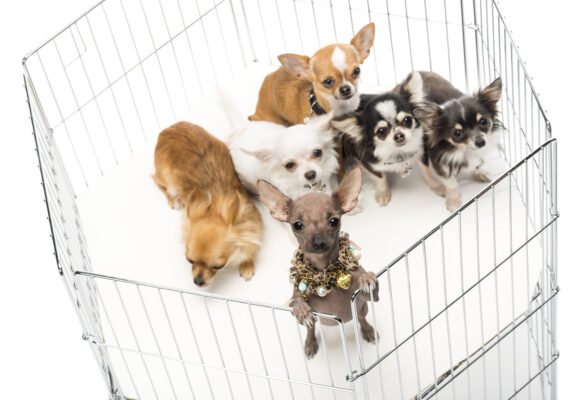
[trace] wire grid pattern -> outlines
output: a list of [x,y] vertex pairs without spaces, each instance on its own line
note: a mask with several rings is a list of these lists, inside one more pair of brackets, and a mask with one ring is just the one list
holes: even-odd
[[[98,4],[24,58],[25,81],[57,266],[106,381],[111,397],[157,398],[161,386],[167,386],[175,398],[215,398],[212,381],[221,374],[232,398],[252,397],[255,386],[265,384],[273,399],[281,393],[273,388],[283,382],[293,399],[304,387],[311,398],[319,398],[319,389],[335,397],[370,397],[369,386],[392,362],[401,370],[399,354],[412,345],[415,358],[412,376],[422,397],[485,398],[533,397],[535,390],[541,398],[555,398],[556,234],[556,144],[551,137],[550,125],[495,1],[379,1],[105,0]],[[358,325],[354,323],[354,349],[347,340],[346,327],[331,316],[320,315],[338,326],[321,333],[323,351],[327,340],[336,340],[342,349],[340,373],[328,359],[329,375],[313,381],[308,363],[302,376],[286,369],[286,355],[278,325],[290,320],[289,309],[197,293],[189,293],[93,274],[75,199],[100,179],[208,93],[223,76],[232,76],[256,62],[277,65],[276,55],[287,51],[309,55],[324,44],[347,40],[368,21],[376,22],[376,42],[361,74],[366,82],[390,88],[413,69],[435,70],[468,92],[502,76],[501,120],[509,133],[504,135],[503,150],[509,171],[378,273],[384,293],[391,293],[391,285],[404,284],[409,288],[409,299],[395,299],[372,306],[372,323],[406,312],[411,326],[394,326],[392,335],[376,344],[373,358],[363,352]],[[191,324],[194,359],[185,358],[184,339],[172,330],[173,318],[166,304],[172,298],[182,304],[185,323],[192,317],[188,302],[218,303],[233,332],[233,354],[240,364],[205,365],[203,351],[196,352],[197,335],[218,338],[215,331],[206,336],[199,324]],[[235,304],[247,307],[262,365],[248,368],[231,309]],[[385,379],[377,379],[382,396],[406,398],[401,371]],[[539,279],[521,286],[514,279],[513,265],[523,258],[527,265],[541,265]],[[434,276],[427,268],[427,257],[460,264],[458,277]],[[449,340],[465,340],[464,354],[451,354],[451,343],[432,343],[437,331],[446,329]],[[262,338],[265,331],[253,326],[254,313],[272,312],[271,339]],[[174,343],[172,351],[157,342],[158,317],[166,322]],[[139,322],[124,311],[131,290],[145,313]],[[497,304],[500,281],[511,280],[512,304]],[[280,348],[278,359],[271,363],[261,347],[267,342]],[[511,353],[513,376],[502,376],[499,367]],[[416,345],[429,337],[432,354],[416,354]],[[489,312],[498,327],[492,334],[481,329]],[[139,331],[149,331],[154,350],[144,350]],[[447,374],[437,368],[439,349],[446,349]],[[231,379],[242,379],[248,393],[233,393]],[[139,373],[128,367],[127,357],[138,357],[143,367]],[[125,328],[110,319],[113,308],[125,316]],[[461,220],[475,219],[475,232],[463,232]],[[193,384],[191,368],[198,368],[206,383]],[[432,377],[420,376],[419,365],[432,363]],[[481,315],[467,315],[466,306],[477,301]],[[442,291],[443,303],[431,303],[431,291]],[[150,305],[156,304],[161,314],[149,315]],[[492,243],[481,248],[483,236],[491,236]],[[113,370],[112,357],[126,367]],[[302,352],[300,328],[296,328],[299,342],[296,352]],[[215,340],[217,352],[223,352],[221,341]],[[146,301],[144,292],[158,294]],[[469,242],[474,243],[469,254],[464,250]],[[115,337],[122,329],[130,337]],[[215,330],[211,319],[204,329]],[[493,286],[496,295],[485,294]],[[503,312],[512,308],[511,319]],[[472,387],[484,388],[477,395]]]

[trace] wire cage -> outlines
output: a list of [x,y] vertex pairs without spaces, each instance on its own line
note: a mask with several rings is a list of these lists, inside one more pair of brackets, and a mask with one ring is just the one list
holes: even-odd
[[[103,0],[24,58],[24,78],[57,266],[82,327],[83,335],[99,364],[111,399],[167,399],[402,398],[501,398],[556,399],[557,197],[556,147],[550,125],[496,3],[489,0],[392,0],[388,1],[302,0]],[[255,64],[278,65],[276,55],[286,52],[310,54],[323,45],[348,39],[369,20],[376,23],[376,36],[372,54],[361,69],[364,82],[389,89],[413,70],[434,70],[468,92],[501,76],[504,82],[500,117],[507,131],[501,147],[506,171],[377,273],[383,299],[370,305],[369,320],[383,338],[365,346],[357,323],[346,324],[334,315],[317,314],[318,320],[329,320],[333,327],[319,327],[320,359],[307,361],[303,354],[303,331],[296,323],[288,307],[128,280],[93,271],[77,197],[90,191],[136,152],[142,142],[155,140],[157,133],[203,98],[222,78],[233,76]],[[357,307],[353,304],[353,321],[357,321]]]

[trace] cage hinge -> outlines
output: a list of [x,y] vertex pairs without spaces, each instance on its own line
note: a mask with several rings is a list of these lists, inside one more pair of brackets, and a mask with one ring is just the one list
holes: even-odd
[[94,344],[101,345],[104,343],[100,340],[94,335],[83,332],[82,334],[82,338],[83,340]]
[[552,135],[552,127],[550,121],[547,120],[546,123],[546,128],[550,135],[551,133]]

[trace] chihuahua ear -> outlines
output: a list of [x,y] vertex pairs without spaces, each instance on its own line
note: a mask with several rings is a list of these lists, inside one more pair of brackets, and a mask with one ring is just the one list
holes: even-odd
[[401,88],[401,94],[408,99],[409,102],[413,105],[417,104],[423,101],[424,97],[423,88],[423,79],[421,75],[418,71],[413,71],[415,72],[410,73],[405,82]]
[[485,88],[479,91],[477,95],[478,99],[489,111],[493,112],[497,112],[496,103],[500,100],[502,93],[502,83],[501,78],[498,78]]
[[338,202],[341,210],[345,213],[350,211],[358,204],[358,198],[362,185],[362,171],[360,167],[356,167],[348,174],[344,178],[336,190],[332,194],[333,198]]
[[368,57],[369,53],[374,41],[375,33],[375,25],[371,22],[363,27],[353,38],[350,43],[355,47],[360,58],[361,64]]
[[257,185],[257,190],[261,201],[267,206],[270,211],[272,216],[279,221],[286,222],[288,221],[291,208],[292,200],[286,196],[274,186],[263,180],[258,180]]
[[360,139],[362,130],[356,112],[351,112],[342,116],[331,120],[330,124],[339,131],[344,133],[356,141]]
[[267,149],[251,150],[247,150],[241,147],[241,151],[247,154],[251,155],[264,162],[269,162],[271,159],[273,154],[271,150]]
[[309,57],[290,53],[278,55],[278,59],[282,65],[288,72],[294,76],[299,79],[306,80],[311,80],[312,74],[310,68],[309,61]]
[[414,115],[424,127],[431,127],[433,121],[440,116],[442,111],[441,107],[437,103],[426,101],[416,104],[416,105],[413,111]]

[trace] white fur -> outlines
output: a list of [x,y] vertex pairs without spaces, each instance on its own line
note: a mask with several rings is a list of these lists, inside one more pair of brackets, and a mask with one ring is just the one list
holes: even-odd
[[395,103],[391,100],[387,100],[387,101],[380,102],[376,105],[376,109],[386,121],[393,121],[396,117],[397,112]]
[[410,102],[413,104],[423,101],[425,95],[423,91],[423,79],[421,75],[418,71],[413,71],[412,76],[407,85],[407,88],[411,94]]
[[342,50],[337,46],[336,46],[333,51],[331,57],[332,64],[335,68],[339,70],[342,75],[342,76],[344,80],[344,72],[346,68],[346,55],[344,51]]
[[[308,124],[302,124],[288,127],[264,121],[249,121],[246,126],[236,131],[231,137],[228,143],[235,168],[244,186],[253,193],[257,193],[257,180],[262,179],[268,181],[289,197],[294,199],[310,191],[325,188],[330,190],[334,178],[339,167],[332,133],[328,123],[328,118],[316,118]],[[314,181],[318,184],[311,189],[304,186],[309,183],[304,175],[309,171],[315,171],[317,175]],[[297,165],[293,171],[288,171],[283,164],[292,159]],[[321,149],[324,154],[319,158],[313,158],[314,149]],[[259,152],[270,155],[265,159],[261,159],[252,154]]]
[[[392,130],[385,140],[381,140],[376,137],[374,138],[375,146],[373,153],[381,162],[370,164],[375,170],[380,171],[398,173],[405,173],[407,169],[413,166],[421,154],[422,150],[423,131],[421,127],[411,129],[403,129],[399,128],[401,133],[405,135],[406,143],[399,147],[391,136],[395,134]],[[396,163],[392,163],[392,161],[401,154],[407,153],[417,153],[411,159]],[[391,162],[390,165],[386,162]]]
[[357,86],[352,89],[356,92],[351,98],[347,99],[337,99],[334,95],[326,94],[324,96],[329,103],[331,108],[331,112],[334,117],[341,116],[358,108],[360,101],[360,97]]

